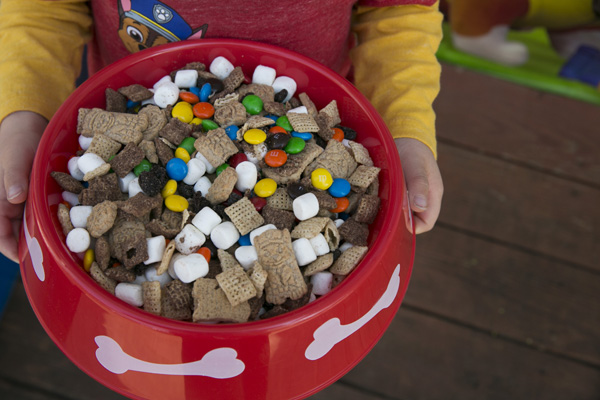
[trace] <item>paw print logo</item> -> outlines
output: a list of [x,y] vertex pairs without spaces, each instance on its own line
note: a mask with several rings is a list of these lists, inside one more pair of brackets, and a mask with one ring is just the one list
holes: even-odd
[[156,4],[153,8],[153,13],[155,21],[161,24],[165,24],[169,22],[173,18],[173,14],[170,9],[167,8],[160,4]]

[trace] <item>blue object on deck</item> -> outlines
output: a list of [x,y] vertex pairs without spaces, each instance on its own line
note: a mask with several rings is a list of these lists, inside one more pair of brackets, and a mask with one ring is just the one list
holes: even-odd
[[563,66],[559,74],[562,78],[577,80],[590,85],[596,88],[600,83],[600,52],[598,49],[588,46],[580,46],[575,53]]
[[4,311],[6,305],[11,294],[16,280],[19,274],[19,265],[8,259],[1,254],[0,255],[0,318]]

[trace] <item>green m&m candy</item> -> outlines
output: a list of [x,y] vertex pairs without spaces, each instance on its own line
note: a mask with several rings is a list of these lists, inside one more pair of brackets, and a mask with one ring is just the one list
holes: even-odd
[[296,154],[302,151],[305,147],[306,143],[303,139],[296,137],[292,137],[288,142],[284,149],[286,153],[291,154]]

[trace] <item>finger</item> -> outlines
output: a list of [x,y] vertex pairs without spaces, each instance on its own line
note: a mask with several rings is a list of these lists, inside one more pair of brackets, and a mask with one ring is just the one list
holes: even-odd
[[3,162],[4,176],[4,187],[6,194],[6,199],[13,204],[18,204],[22,203],[26,200],[28,191],[29,177],[33,160],[34,154],[33,152],[23,151],[22,153],[16,154],[13,153],[5,155]]

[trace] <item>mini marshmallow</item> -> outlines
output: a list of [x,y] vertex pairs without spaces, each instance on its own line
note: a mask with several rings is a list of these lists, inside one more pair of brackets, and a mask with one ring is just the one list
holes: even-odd
[[319,272],[312,275],[310,281],[312,285],[312,293],[316,295],[321,296],[326,294],[331,291],[333,280],[333,274],[324,270],[323,272]]
[[139,177],[135,177],[134,179],[129,182],[128,189],[129,198],[133,197],[137,194],[139,193],[143,193],[143,191],[139,183]]
[[164,273],[160,275],[157,274],[157,270],[156,266],[150,266],[150,267],[146,269],[143,276],[145,280],[152,282],[153,281],[157,281],[159,282],[161,287],[162,287],[173,280],[169,274],[168,273]]
[[[141,101],[140,106],[142,107],[148,105],[156,105],[156,104],[153,97],[146,99]],[[149,89],[150,91],[154,93],[154,91],[153,89]]]
[[[134,281],[130,282],[131,283],[140,285],[144,282],[148,281],[148,280],[145,275],[136,275],[136,277]],[[163,275],[167,275],[169,274],[165,274]]]
[[194,281],[207,275],[209,271],[209,265],[205,258],[201,254],[195,253],[178,258],[174,263],[174,269],[177,276],[183,283],[189,283]]
[[216,167],[212,166],[208,160],[200,152],[196,152],[196,156],[195,157],[203,162],[206,168],[206,173],[211,174],[215,172],[216,171]]
[[179,279],[175,271],[174,266],[175,262],[179,259],[183,257],[185,257],[185,255],[178,253],[174,253],[169,263],[168,269],[167,271],[169,276],[173,279]]
[[288,111],[290,113],[307,114],[308,114],[308,110],[307,110],[306,106],[300,106],[295,108],[294,108]]
[[187,174],[183,180],[184,183],[188,185],[195,185],[198,180],[205,174],[206,170],[206,166],[199,158],[194,158],[189,160],[187,164],[188,170]]
[[74,228],[67,234],[66,241],[67,246],[69,250],[75,253],[85,252],[89,247],[91,243],[90,235],[86,229],[82,228]]
[[342,219],[336,219],[335,218],[334,223],[338,229],[345,221]]
[[262,65],[258,65],[253,72],[252,83],[257,84],[262,84],[271,86],[273,84],[276,77],[276,70],[270,67]]
[[191,224],[187,224],[177,235],[173,240],[175,241],[175,247],[178,252],[185,255],[190,254],[195,252],[205,243],[206,239],[205,235],[197,228]]
[[146,239],[147,243],[147,248],[148,258],[144,262],[145,265],[147,265],[161,261],[164,252],[166,247],[166,240],[164,236],[160,235],[160,236],[151,237]]
[[350,141],[347,139],[343,139],[341,143],[346,147],[349,148],[350,146]]
[[292,242],[292,246],[298,265],[301,267],[309,264],[317,259],[317,256],[314,251],[309,240],[305,238],[301,238]]
[[292,205],[293,211],[295,216],[298,220],[303,221],[313,217],[317,215],[319,211],[319,203],[317,198],[315,194],[309,192],[294,199]]
[[71,176],[76,179],[80,181],[82,181],[84,177],[84,173],[79,169],[78,165],[78,161],[80,157],[76,156],[68,160],[67,167]]
[[284,103],[288,101],[292,98],[295,93],[297,89],[297,85],[295,80],[289,77],[285,76],[280,76],[275,79],[272,85],[275,93],[279,93],[280,91],[285,89],[287,91],[287,95],[283,101]]
[[215,75],[220,79],[223,80],[228,77],[235,68],[231,62],[224,57],[220,56],[214,59],[211,63],[209,69],[210,72]]
[[343,252],[352,247],[353,247],[352,243],[348,242],[345,242],[341,245],[340,245],[338,249],[342,252]]
[[126,176],[122,178],[118,178],[118,182],[119,188],[120,189],[122,193],[128,193],[129,189],[129,185],[136,177],[135,173],[131,172],[126,175]]
[[247,190],[253,189],[257,182],[258,175],[258,171],[256,165],[249,161],[244,161],[239,163],[235,168],[237,175],[237,181],[235,185],[236,189],[243,193]]
[[255,229],[249,233],[249,237],[252,245],[254,245],[254,239],[261,234],[266,231],[272,229],[277,229],[275,225],[273,224],[267,224]]
[[195,215],[191,222],[195,227],[199,229],[202,233],[206,235],[210,235],[212,230],[218,225],[222,222],[222,218],[212,209],[209,207],[204,207]]
[[179,88],[188,88],[196,86],[197,81],[198,77],[198,70],[189,69],[187,70],[180,70],[176,72],[174,82]]
[[93,139],[93,137],[88,137],[81,135],[79,135],[79,137],[78,141],[80,146],[83,150],[87,150],[89,147]]
[[84,205],[79,205],[71,208],[69,212],[72,225],[76,228],[87,228],[87,220],[92,211],[93,207]]
[[152,89],[155,91],[162,85],[166,83],[173,83],[172,79],[171,79],[170,75],[166,75],[164,76],[154,84]]
[[247,270],[253,266],[254,262],[258,260],[256,249],[254,246],[241,246],[236,249],[234,253],[235,257],[242,267]]
[[180,92],[179,88],[175,83],[169,82],[165,82],[158,87],[155,91],[153,99],[156,105],[161,108],[165,108],[170,105],[174,105],[178,101]]
[[321,233],[316,236],[310,239],[309,240],[310,243],[314,251],[317,256],[321,256],[329,253],[330,249],[326,239],[323,234],[322,235]]
[[144,304],[143,301],[142,286],[137,284],[122,282],[117,284],[115,288],[115,296],[125,302],[133,306],[140,307]]
[[75,206],[80,204],[79,201],[78,194],[66,191],[65,191],[62,192],[62,197],[64,201],[68,202],[71,206]]
[[228,249],[238,241],[240,236],[239,232],[233,223],[229,221],[226,221],[216,226],[211,232],[210,237],[213,244],[219,249]]
[[208,177],[204,176],[202,176],[194,185],[194,191],[199,192],[203,195],[201,196],[206,196],[208,192],[208,191],[212,185],[212,183]]
[[77,162],[78,167],[84,175],[89,172],[90,172],[106,163],[101,157],[96,154],[92,153],[86,153],[80,157]]

